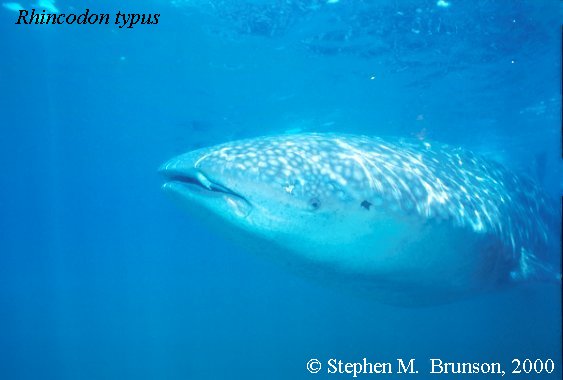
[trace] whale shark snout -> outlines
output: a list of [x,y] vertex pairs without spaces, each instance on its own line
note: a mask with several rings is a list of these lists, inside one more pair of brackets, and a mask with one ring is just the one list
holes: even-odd
[[246,248],[277,259],[318,277],[331,277],[342,283],[356,284],[373,292],[379,299],[392,303],[401,303],[398,298],[434,303],[499,287],[515,281],[532,279],[552,271],[549,246],[554,246],[546,217],[550,210],[547,200],[537,186],[517,176],[500,166],[461,149],[438,144],[384,140],[370,137],[334,134],[296,134],[235,141],[186,153],[167,162],[159,169],[166,179],[163,189],[181,200],[199,217],[213,220],[212,227],[240,238]]
[[159,168],[159,172],[166,178],[166,182],[162,186],[163,190],[189,203],[206,207],[209,211],[214,213],[223,214],[232,212],[236,217],[245,217],[251,212],[251,205],[242,195],[223,185],[218,181],[210,177],[197,167],[197,163],[201,156],[196,153],[192,152],[187,154],[179,156],[168,161]]

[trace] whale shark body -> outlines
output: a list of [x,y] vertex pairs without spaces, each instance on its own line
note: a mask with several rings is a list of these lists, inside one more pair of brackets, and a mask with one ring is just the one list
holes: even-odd
[[525,280],[550,276],[554,273],[549,258],[553,245],[551,208],[537,186],[530,180],[516,176],[501,166],[462,149],[433,143],[405,141],[388,141],[380,138],[339,134],[296,134],[242,140],[188,152],[165,163],[160,170],[168,178],[163,189],[184,201],[196,215],[241,241],[244,246],[310,275],[363,289],[384,302],[402,304],[424,304],[445,302]]

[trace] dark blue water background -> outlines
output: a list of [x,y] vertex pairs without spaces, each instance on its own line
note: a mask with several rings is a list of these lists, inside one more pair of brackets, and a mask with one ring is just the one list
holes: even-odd
[[502,361],[510,372],[512,358],[554,359],[557,371],[545,379],[561,377],[560,293],[557,285],[531,285],[442,306],[418,309],[394,308],[303,279],[218,237],[162,194],[156,168],[166,159],[193,148],[243,137],[303,131],[332,131],[430,139],[471,148],[539,181],[554,198],[561,194],[560,127],[560,1],[451,1],[451,7],[439,7],[435,1],[283,1],[59,2],[59,11],[138,12],[161,13],[161,23],[120,30],[113,26],[13,26],[17,13],[0,7],[0,164],[0,379],[285,379],[314,378],[304,370],[308,358],[394,361],[397,357],[417,359],[423,372],[432,356],[454,361]]

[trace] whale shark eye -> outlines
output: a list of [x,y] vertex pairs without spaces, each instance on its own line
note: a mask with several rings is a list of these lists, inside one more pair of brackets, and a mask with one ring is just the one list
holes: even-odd
[[309,205],[312,210],[316,210],[320,208],[321,204],[321,202],[317,199],[319,198],[311,198],[309,201]]

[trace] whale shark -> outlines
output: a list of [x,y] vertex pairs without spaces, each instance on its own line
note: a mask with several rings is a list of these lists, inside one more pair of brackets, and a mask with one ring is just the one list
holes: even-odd
[[299,272],[343,286],[352,286],[386,303],[405,305],[441,303],[535,279],[556,278],[554,261],[556,241],[553,232],[556,218],[549,200],[534,182],[523,176],[518,176],[500,165],[462,148],[435,143],[331,133],[304,133],[290,135],[270,136],[234,141],[181,154],[163,164],[159,170],[166,178],[163,189],[183,202],[195,217],[236,240],[245,248],[271,258]]

